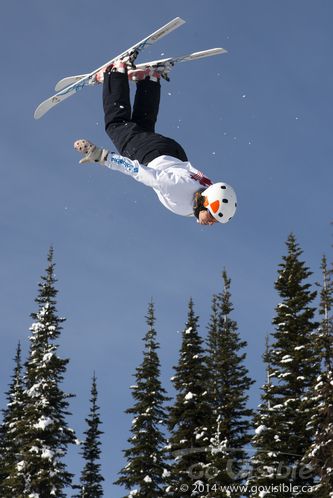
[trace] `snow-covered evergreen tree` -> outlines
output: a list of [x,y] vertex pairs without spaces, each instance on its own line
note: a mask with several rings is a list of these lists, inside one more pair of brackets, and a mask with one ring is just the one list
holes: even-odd
[[[246,341],[241,340],[237,328],[237,323],[230,317],[233,310],[230,289],[231,281],[225,270],[222,275],[224,286],[222,293],[213,296],[211,319],[208,329],[208,356],[207,360],[209,372],[209,399],[212,407],[213,419],[210,430],[211,438],[211,450],[208,455],[208,461],[210,465],[209,473],[211,480],[216,486],[207,494],[207,498],[214,498],[227,496],[225,492],[221,490],[220,486],[243,482],[241,470],[247,457],[245,446],[249,444],[251,438],[250,434],[252,411],[247,406],[250,386],[253,382],[248,375],[248,371],[244,364],[246,357],[244,350],[247,345]],[[234,494],[235,497],[240,495]]]
[[90,405],[90,412],[86,420],[88,428],[84,433],[86,437],[83,443],[82,453],[85,463],[81,476],[80,482],[78,498],[99,498],[103,496],[103,490],[102,483],[104,479],[101,473],[100,457],[101,451],[100,447],[101,445],[100,437],[103,433],[100,429],[101,422],[99,410],[99,406],[97,404],[98,395],[96,377],[94,373],[92,383]]
[[[253,468],[247,483],[250,486],[256,486],[267,487],[280,484],[280,478],[274,470],[279,468],[280,462],[280,441],[279,430],[280,432],[279,419],[275,411],[271,408],[275,405],[272,381],[272,368],[270,362],[270,351],[269,340],[267,336],[266,341],[266,349],[263,357],[266,364],[266,381],[262,387],[261,402],[255,415],[254,419],[255,433],[252,439],[252,443],[256,451],[251,463]],[[280,496],[280,494],[271,494],[274,498]],[[258,493],[251,496],[266,496]]]
[[315,438],[306,455],[304,462],[310,462],[319,477],[319,483],[316,487],[316,497],[320,498],[333,497],[333,317],[332,313],[333,305],[333,289],[332,270],[328,269],[326,257],[324,255],[322,262],[323,283],[320,291],[321,298],[319,311],[322,318],[319,330],[318,339],[318,345],[322,361],[322,371],[315,383],[313,395],[314,400],[313,415],[308,427],[315,430]]
[[7,394],[7,406],[3,413],[3,422],[1,426],[0,445],[0,496],[3,498],[12,498],[12,479],[16,472],[16,466],[19,460],[19,455],[22,439],[21,429],[19,423],[22,417],[24,404],[24,391],[22,377],[21,352],[21,347],[18,343],[15,359],[15,367],[8,393]]
[[[275,329],[272,335],[272,342],[265,360],[270,364],[270,381],[265,387],[263,404],[256,420],[256,436],[252,442],[257,450],[251,483],[255,485],[279,485],[305,486],[313,484],[313,478],[309,469],[302,463],[302,459],[313,437],[313,431],[309,427],[312,407],[311,388],[319,372],[320,367],[316,344],[317,325],[314,320],[315,309],[312,304],[316,294],[307,281],[311,273],[301,259],[302,251],[292,233],[287,240],[288,254],[283,257],[275,286],[282,300],[276,309],[276,315],[273,321]],[[272,497],[283,497],[286,493],[278,492],[268,494]]]
[[31,315],[34,321],[31,328],[30,351],[26,364],[25,387],[24,395],[25,399],[22,416],[18,425],[20,434],[24,434],[19,454],[19,460],[12,475],[12,496],[25,496],[35,498],[66,498],[64,488],[71,485],[72,476],[68,471],[63,460],[67,452],[68,445],[75,442],[75,436],[73,430],[69,428],[66,420],[69,405],[68,398],[72,396],[62,391],[60,385],[63,380],[68,360],[60,358],[57,353],[58,347],[57,341],[60,336],[64,319],[57,316],[55,279],[53,257],[53,251],[51,247],[48,256],[48,264],[45,275],[41,279],[38,296],[36,300],[39,310]]
[[[175,498],[187,496],[198,496],[202,485],[206,483],[206,478],[205,474],[207,462],[207,454],[209,443],[209,428],[211,421],[211,410],[208,401],[208,373],[202,341],[198,331],[198,316],[195,315],[193,301],[189,300],[188,317],[183,334],[179,360],[175,370],[175,375],[172,379],[176,392],[176,397],[174,403],[170,408],[169,415],[169,429],[171,433],[168,446],[173,461],[168,481],[169,485],[167,489],[168,494]],[[183,492],[186,487],[187,491]]]
[[167,419],[165,405],[168,398],[160,380],[160,363],[157,351],[160,347],[156,339],[154,304],[150,303],[146,320],[147,320],[148,330],[144,338],[145,344],[142,363],[136,370],[136,383],[132,387],[132,395],[135,401],[134,406],[125,411],[134,416],[132,421],[131,436],[128,441],[131,446],[123,452],[128,463],[120,472],[120,476],[115,484],[119,484],[129,490],[128,497],[143,498],[160,498],[163,494],[167,469],[165,450],[166,441],[163,430]]

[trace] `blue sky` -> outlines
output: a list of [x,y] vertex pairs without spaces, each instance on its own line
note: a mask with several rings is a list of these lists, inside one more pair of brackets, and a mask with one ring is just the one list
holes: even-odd
[[[129,387],[134,372],[142,357],[142,338],[146,330],[144,318],[149,300],[155,300],[163,379],[167,388],[178,357],[181,331],[185,324],[188,298],[193,298],[205,336],[212,293],[221,291],[221,271],[226,268],[232,280],[234,314],[242,337],[248,341],[248,366],[257,383],[253,388],[250,402],[255,406],[264,376],[261,354],[278,299],[273,284],[288,234],[293,230],[304,251],[304,258],[314,273],[312,281],[320,279],[320,258],[325,251],[330,258],[332,209],[332,33],[331,23],[333,7],[329,0],[279,0],[223,0],[168,2],[59,1],[55,3],[33,0],[23,3],[13,0],[2,5],[3,26],[0,35],[0,52],[3,67],[0,92],[2,121],[1,142],[0,222],[2,236],[0,266],[2,316],[1,321],[0,394],[7,390],[17,343],[20,339],[25,353],[38,281],[45,268],[48,246],[54,245],[59,293],[58,312],[67,318],[61,341],[61,354],[71,358],[65,388],[78,395],[71,405],[73,413],[70,423],[80,435],[87,414],[91,375],[96,370],[105,435],[103,465],[106,497],[121,497],[123,491],[111,485],[122,465],[121,449],[126,448],[130,419],[122,413],[131,403]],[[226,181],[237,189],[239,209],[235,218],[227,226],[199,227],[194,220],[175,216],[160,205],[154,192],[122,175],[93,165],[81,167],[71,144],[78,138],[88,138],[103,146],[113,148],[103,129],[101,88],[88,89],[66,101],[37,122],[32,118],[35,107],[52,93],[53,86],[61,77],[90,71],[178,15],[188,22],[139,56],[142,61],[220,46],[229,50],[226,55],[177,66],[171,76],[171,83],[163,82],[158,131],[181,142],[193,164],[215,181]],[[81,470],[81,461],[74,450],[68,459],[73,472]]]

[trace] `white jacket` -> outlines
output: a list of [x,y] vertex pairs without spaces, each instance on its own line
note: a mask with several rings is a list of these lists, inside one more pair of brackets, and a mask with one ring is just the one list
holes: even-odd
[[118,154],[113,153],[109,153],[105,165],[109,168],[131,176],[139,182],[154,189],[160,201],[166,208],[179,215],[186,216],[194,216],[193,211],[193,201],[195,192],[202,188],[207,188],[212,182],[188,162],[184,162],[174,157],[164,155],[158,157],[145,166],[141,164],[136,160],[131,160]]

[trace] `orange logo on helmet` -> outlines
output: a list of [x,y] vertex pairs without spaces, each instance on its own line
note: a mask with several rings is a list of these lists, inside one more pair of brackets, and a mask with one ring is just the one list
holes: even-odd
[[210,204],[211,210],[212,208],[213,213],[217,213],[218,209],[219,211],[220,204],[219,200],[217,200],[213,202]]

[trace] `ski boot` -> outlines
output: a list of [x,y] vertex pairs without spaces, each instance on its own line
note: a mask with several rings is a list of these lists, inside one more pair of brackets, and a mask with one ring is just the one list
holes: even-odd
[[103,83],[104,79],[104,73],[117,72],[125,74],[128,68],[136,68],[134,63],[139,52],[135,51],[133,53],[125,57],[114,62],[107,66],[106,66],[96,73],[92,79],[90,85],[94,85]]
[[161,77],[166,80],[170,82],[169,73],[173,66],[171,63],[162,64],[153,66],[148,66],[140,68],[132,68],[128,69],[128,76],[129,80],[134,81],[139,81],[148,78],[153,81],[158,81]]

